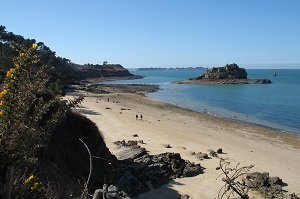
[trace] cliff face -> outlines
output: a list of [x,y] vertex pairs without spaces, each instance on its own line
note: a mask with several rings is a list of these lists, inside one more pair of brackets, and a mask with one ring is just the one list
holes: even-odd
[[216,68],[214,67],[206,72],[205,74],[197,78],[198,79],[216,80],[231,79],[247,79],[247,73],[245,69],[243,68],[238,68],[240,67],[236,64],[228,64],[225,66]]

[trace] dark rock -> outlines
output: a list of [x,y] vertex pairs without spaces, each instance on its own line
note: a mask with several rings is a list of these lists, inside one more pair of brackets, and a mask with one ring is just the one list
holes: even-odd
[[135,176],[132,172],[128,171],[124,171],[123,175],[121,176],[116,185],[118,188],[126,193],[130,194],[128,195],[136,196],[141,193],[144,192],[148,191],[149,189],[145,184],[136,177]]
[[226,66],[222,67],[214,68],[214,67],[206,72],[205,74],[199,77],[199,79],[215,80],[230,79],[247,79],[247,73],[245,69],[243,68],[238,68],[240,67],[236,64],[227,64]]
[[266,84],[271,83],[271,80],[265,79],[257,79],[251,80],[247,78],[247,73],[245,69],[244,68],[240,68],[238,65],[233,63],[234,64],[227,64],[226,66],[217,68],[213,67],[212,69],[206,71],[206,73],[198,77],[189,79],[190,81],[197,80],[199,80],[197,82],[201,83],[201,82],[205,83],[206,82],[222,84],[251,84],[249,83],[256,84]]
[[280,180],[280,178],[276,176],[277,177],[270,177],[269,179],[269,183],[272,185],[277,185],[275,184],[279,185],[283,185],[283,182],[281,178]]
[[265,198],[287,198],[296,199],[298,198],[296,195],[290,194],[288,196],[282,188],[282,186],[285,184],[281,181],[283,180],[278,177],[271,177],[270,178],[269,173],[263,172],[265,173],[256,172],[247,174],[245,179],[244,180],[243,184],[249,188],[256,191],[260,192]]
[[172,148],[170,144],[163,144],[163,147],[166,148]]
[[125,171],[125,175],[121,177],[117,185],[120,189],[131,195],[135,195],[136,193],[140,193],[150,189],[145,182],[149,182],[152,187],[157,188],[161,185],[167,183],[171,179],[185,177],[191,177],[199,174],[203,172],[203,167],[200,166],[200,164],[195,164],[188,161],[181,159],[180,153],[162,153],[164,154],[152,155],[146,154],[138,158],[135,158],[132,162],[127,162],[124,169]]
[[144,144],[144,141],[142,140],[138,140],[138,143],[143,144]]
[[137,145],[137,141],[135,140],[128,140],[127,144],[125,145],[128,146],[133,146]]
[[138,134],[133,134],[132,136],[134,137],[138,137]]
[[291,193],[293,194],[288,194],[286,198],[287,199],[300,199],[295,193]]
[[200,159],[208,159],[209,158],[207,153],[206,153],[198,152],[200,153],[196,153],[195,156]]
[[223,153],[222,148],[219,148],[217,151],[218,154],[222,154]]
[[193,163],[188,162],[187,161],[186,166],[183,171],[183,177],[192,177],[197,175],[201,173],[202,173],[203,169],[200,165],[201,164],[196,164],[196,165]]
[[178,199],[191,199],[193,198],[188,195],[186,194],[183,195],[179,194],[177,198]]
[[208,149],[210,156],[214,157],[218,157],[218,155],[214,150],[210,149],[209,150]]
[[265,172],[263,173],[255,172],[253,173],[247,174],[246,179],[247,179],[245,185],[246,183],[247,187],[252,188],[257,188],[268,185],[269,173]]

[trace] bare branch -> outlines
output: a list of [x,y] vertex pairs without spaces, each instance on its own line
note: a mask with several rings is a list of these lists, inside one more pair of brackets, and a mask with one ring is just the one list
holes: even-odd
[[87,150],[89,155],[89,162],[90,166],[88,178],[84,188],[84,190],[81,196],[81,199],[87,196],[88,192],[88,186],[90,179],[92,171],[92,157],[89,149],[87,145],[83,140],[79,138],[79,141],[83,143]]

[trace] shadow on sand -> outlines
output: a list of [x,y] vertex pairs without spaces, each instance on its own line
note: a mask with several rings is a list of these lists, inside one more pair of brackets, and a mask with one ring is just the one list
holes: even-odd
[[172,199],[177,199],[179,195],[179,193],[175,190],[173,189],[173,185],[180,185],[182,186],[186,184],[176,182],[173,180],[172,180],[167,184],[163,185],[156,189],[153,189],[149,191],[139,195],[138,198],[141,199],[167,199],[165,198]]
[[82,114],[93,115],[103,115],[101,113],[93,111],[93,110],[87,108],[81,107],[77,109],[74,110],[77,112]]

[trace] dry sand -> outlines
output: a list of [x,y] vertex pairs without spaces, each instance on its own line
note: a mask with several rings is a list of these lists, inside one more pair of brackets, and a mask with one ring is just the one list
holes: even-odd
[[[269,172],[271,176],[279,176],[284,182],[288,184],[284,189],[293,192],[300,193],[300,137],[270,129],[226,119],[213,117],[209,115],[179,108],[153,100],[149,98],[134,94],[111,94],[101,95],[86,93],[86,97],[78,111],[86,116],[96,123],[103,135],[106,143],[113,154],[115,147],[113,142],[124,139],[144,140],[145,144],[143,146],[148,150],[150,154],[156,154],[166,152],[176,152],[180,153],[182,158],[201,164],[205,169],[203,174],[193,177],[172,180],[170,183],[156,190],[141,194],[139,198],[176,198],[177,193],[189,195],[196,199],[205,198],[211,199],[216,198],[219,190],[223,184],[221,179],[215,180],[222,172],[216,169],[219,164],[219,159],[215,158],[204,160],[200,160],[191,155],[190,152],[205,152],[209,149],[216,150],[221,147],[225,153],[220,156],[224,158],[229,158],[233,166],[239,162],[243,166],[256,164],[252,171]],[[141,112],[143,115],[143,120],[136,120],[135,116]],[[164,148],[162,144],[170,144],[173,148]],[[131,135],[138,134],[137,138]],[[71,94],[67,97],[72,98]]]

